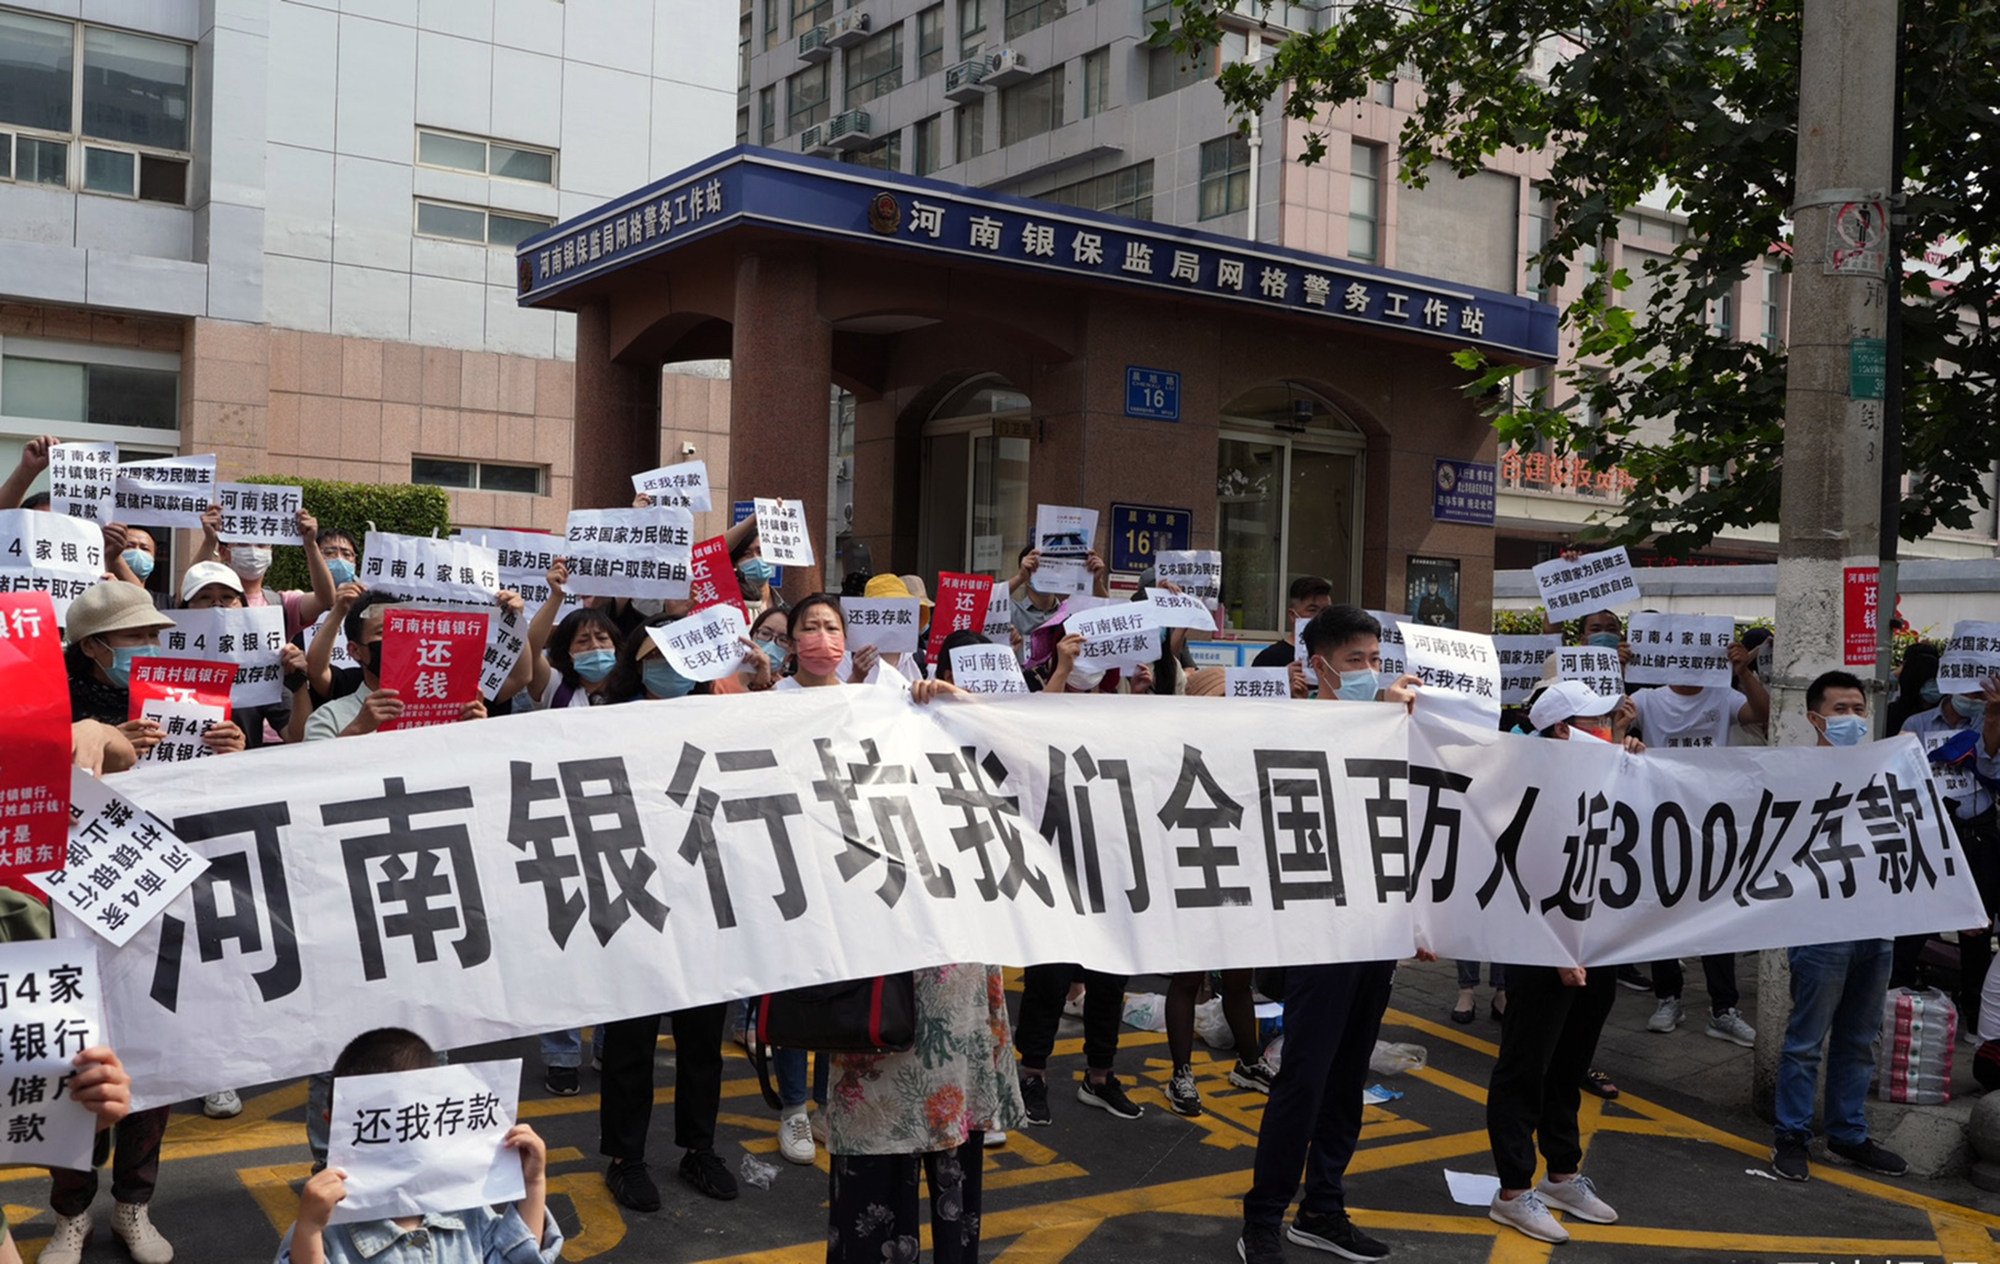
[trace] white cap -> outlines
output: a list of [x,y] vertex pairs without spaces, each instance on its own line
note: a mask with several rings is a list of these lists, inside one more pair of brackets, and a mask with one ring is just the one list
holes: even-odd
[[214,584],[220,584],[241,595],[244,591],[241,580],[232,568],[219,562],[205,561],[191,566],[184,574],[181,584],[181,599],[184,604],[192,599],[202,588]]
[[1535,731],[1540,732],[1559,722],[1567,721],[1575,717],[1593,717],[1607,714],[1615,708],[1619,699],[1598,694],[1582,681],[1562,680],[1553,683],[1540,690],[1530,708],[1530,722]]

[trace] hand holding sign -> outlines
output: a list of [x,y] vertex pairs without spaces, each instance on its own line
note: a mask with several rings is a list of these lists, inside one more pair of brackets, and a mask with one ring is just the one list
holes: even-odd
[[754,509],[763,560],[773,565],[787,567],[812,567],[815,560],[803,502],[799,500],[764,498],[754,498]]
[[518,1202],[525,1196],[528,1159],[540,1159],[539,1138],[531,1148],[512,1135],[517,1114],[521,1061],[514,1059],[372,1075],[343,1076],[334,1080],[328,1167],[345,1173],[342,1190],[326,1209],[331,1224],[459,1211],[476,1206]]

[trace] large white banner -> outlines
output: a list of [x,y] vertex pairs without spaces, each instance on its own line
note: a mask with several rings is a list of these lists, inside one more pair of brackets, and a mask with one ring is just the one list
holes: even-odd
[[[1911,740],[1854,749],[1648,754],[1635,772],[1614,749],[1419,724],[1415,764],[1408,713],[1390,704],[1090,696],[948,701],[918,708],[898,690],[853,688],[625,704],[346,739],[337,759],[310,745],[122,774],[112,783],[175,830],[212,868],[103,966],[113,1029],[146,1034],[124,1053],[144,1105],[325,1069],[355,1032],[327,1015],[367,1013],[367,1025],[407,1025],[442,1049],[932,963],[1084,960],[1115,974],[1406,957],[1420,925],[1441,952],[1487,960],[1590,964],[1803,942],[1968,925],[1979,904]],[[1571,854],[1587,875],[1574,930],[1554,904]],[[1641,898],[1654,889],[1675,892],[1663,915]],[[1675,813],[1690,826],[1684,865]]]

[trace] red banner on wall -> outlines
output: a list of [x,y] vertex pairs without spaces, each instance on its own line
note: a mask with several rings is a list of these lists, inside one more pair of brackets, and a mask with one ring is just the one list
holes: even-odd
[[692,550],[690,569],[690,594],[693,604],[691,613],[721,604],[733,604],[748,619],[748,613],[724,537],[718,536],[697,543]]
[[1879,569],[1875,567],[1846,567],[1844,573],[1843,596],[1844,613],[1843,628],[1844,664],[1850,667],[1873,667],[1877,661],[1879,590]]
[[994,584],[990,575],[945,572],[939,575],[937,595],[932,615],[927,651],[929,659],[935,662],[940,654],[943,641],[953,633],[962,630],[982,631]]
[[239,666],[232,662],[185,658],[145,657],[134,660],[131,671],[129,719],[140,719],[146,703],[156,701],[187,703],[220,708],[222,721],[231,719],[230,696]]
[[385,613],[379,675],[382,688],[395,690],[404,707],[400,717],[381,726],[383,731],[458,722],[465,706],[478,698],[491,612],[483,611],[444,611],[390,608]]
[[58,625],[52,600],[46,593],[0,594],[0,882],[13,886],[21,874],[61,868],[66,862],[70,801],[71,725],[69,696]]

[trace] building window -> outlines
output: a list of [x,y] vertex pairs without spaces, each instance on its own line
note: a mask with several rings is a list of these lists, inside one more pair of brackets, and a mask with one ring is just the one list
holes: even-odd
[[937,4],[919,13],[917,19],[918,61],[918,76],[922,78],[936,73],[942,69],[944,44],[944,5]]
[[1097,115],[1109,107],[1109,84],[1110,48],[1101,48],[1084,55],[1082,66],[1083,90],[1082,117],[1087,118]]
[[876,34],[845,51],[845,107],[854,109],[902,85],[903,64],[900,23]]
[[55,186],[134,199],[185,204],[191,145],[192,49],[188,44],[0,10],[0,172],[0,179]]
[[738,108],[736,112],[736,120],[735,137],[737,145],[746,145],[749,140],[749,108],[747,105]]
[[[1528,208],[1529,228],[1529,243],[1531,257],[1542,253],[1547,247],[1552,235],[1553,203],[1550,197],[1532,194]],[[1553,298],[1553,287],[1548,283],[1543,267],[1530,263],[1527,274],[1528,289],[1539,301],[1548,302]]]
[[1061,126],[1064,120],[1064,67],[1059,65],[1001,91],[1001,145],[1007,146],[1045,133]]
[[412,456],[410,482],[446,488],[539,495],[546,494],[547,466],[522,465],[461,459]]
[[958,106],[955,119],[955,161],[962,163],[982,155],[985,150],[985,97]]
[[798,36],[829,18],[832,12],[832,0],[790,0],[791,22],[791,36]]
[[779,15],[780,0],[762,0],[762,19],[764,30],[763,46],[765,50],[773,49],[784,36]]
[[1232,135],[1203,143],[1200,150],[1199,218],[1206,219],[1244,210],[1248,203],[1248,181],[1250,166],[1250,152],[1247,140],[1242,135]]
[[1382,146],[1354,141],[1350,150],[1350,167],[1348,257],[1359,261],[1373,263],[1380,262],[1379,228],[1381,217],[1381,186],[1384,152]]
[[1156,99],[1214,76],[1214,49],[1203,50],[1196,62],[1190,63],[1184,59],[1170,46],[1151,49],[1148,55],[1148,99]]
[[961,59],[969,58],[977,54],[983,46],[985,36],[986,6],[992,0],[959,0],[959,55]]
[[1039,200],[1061,205],[1122,215],[1137,219],[1151,219],[1153,215],[1153,162],[1149,160],[1117,170],[1059,187],[1038,195]]
[[789,77],[787,84],[788,105],[787,112],[787,134],[795,134],[810,126],[823,122],[828,116],[828,62],[820,62]]
[[751,49],[753,36],[753,15],[751,7],[751,0],[743,0],[739,21],[738,58],[738,91],[746,90],[750,84]]
[[1735,336],[1734,294],[1732,289],[1716,297],[1712,302],[1710,308],[1711,320],[1714,331],[1719,337],[1732,340]]
[[1067,13],[1069,0],[1005,0],[1005,37],[1011,40],[1060,18]]
[[553,225],[551,218],[424,199],[416,201],[416,231],[419,236],[511,248]]
[[844,152],[841,156],[841,161],[856,165],[884,171],[901,171],[901,132],[893,132],[866,147]]
[[940,149],[940,116],[934,115],[916,122],[911,128],[912,140],[912,158],[911,173],[918,176],[929,175],[942,165]]
[[776,91],[775,85],[768,85],[759,91],[759,144],[766,146],[772,145],[776,138],[777,115],[775,95]]
[[[0,414],[7,418],[69,424],[172,431],[179,430],[179,371],[163,365],[173,359],[144,353],[124,353],[140,363],[82,361],[31,354],[0,356]],[[18,339],[8,345],[32,346]],[[144,367],[155,362],[163,367]]]
[[1763,270],[1763,294],[1762,298],[1763,318],[1762,339],[1766,348],[1775,351],[1783,348],[1785,341],[1785,305],[1787,277],[1776,265]]
[[499,140],[419,128],[417,160],[420,165],[466,171],[496,178],[546,185],[555,184],[556,155],[553,151],[522,146]]

